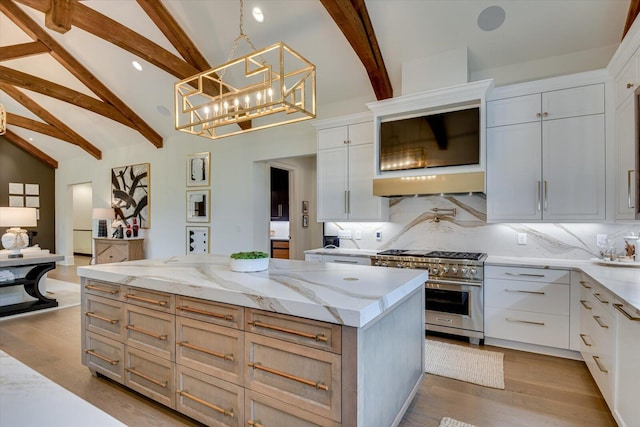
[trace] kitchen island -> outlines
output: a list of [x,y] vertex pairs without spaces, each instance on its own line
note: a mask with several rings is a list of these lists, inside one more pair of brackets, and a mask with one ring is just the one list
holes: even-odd
[[104,375],[161,403],[209,425],[232,426],[258,425],[299,426],[390,426],[399,424],[424,375],[424,284],[428,273],[421,271],[271,259],[268,271],[252,273],[237,273],[230,270],[228,256],[193,255],[77,268],[82,280],[82,359],[94,375]]

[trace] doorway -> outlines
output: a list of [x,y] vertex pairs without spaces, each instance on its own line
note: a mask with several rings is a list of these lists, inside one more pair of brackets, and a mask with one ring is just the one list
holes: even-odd
[[292,171],[274,166],[270,166],[270,225],[269,229],[270,249],[270,257],[275,258],[290,259],[290,242],[291,238],[290,229],[290,199],[292,183]]
[[72,184],[72,193],[73,241],[73,254],[76,255],[92,256],[92,184],[90,183]]

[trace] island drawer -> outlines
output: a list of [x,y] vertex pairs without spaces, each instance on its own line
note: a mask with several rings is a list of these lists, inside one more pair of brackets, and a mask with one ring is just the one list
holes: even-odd
[[124,293],[123,286],[118,284],[113,283],[109,283],[98,281],[91,279],[83,279],[83,287],[85,294],[97,295],[109,298],[124,301]]
[[124,294],[124,298],[127,303],[162,311],[173,314],[175,309],[175,295],[156,291],[132,287],[125,287]]
[[176,363],[186,366],[207,374],[241,385],[243,381],[244,357],[244,332],[239,330],[220,326],[192,319],[177,317],[176,322]]
[[551,269],[545,268],[519,267],[502,266],[486,265],[484,271],[485,275],[485,279],[501,279],[513,281],[527,281],[531,282],[535,281],[540,282],[555,283],[570,284],[570,270]]
[[184,414],[197,420],[209,426],[224,427],[228,426],[238,427],[243,426],[242,422],[244,414],[244,389],[239,386],[182,366],[177,365],[176,394],[176,409]]
[[120,383],[124,383],[124,346],[122,343],[91,332],[86,332],[85,339],[85,348],[83,348],[83,364],[87,366],[92,370]]
[[94,332],[113,339],[122,342],[124,337],[124,303],[120,301],[89,294],[85,294],[85,299],[83,317],[86,331]]
[[317,415],[302,411],[295,406],[269,397],[262,394],[247,390],[245,393],[245,425],[258,425],[267,426],[290,427],[338,427],[342,424]]
[[246,331],[283,340],[294,343],[329,351],[340,354],[342,350],[341,345],[341,328],[339,325],[301,318],[284,315],[260,310],[247,308],[245,311],[246,325]]
[[562,315],[568,315],[570,310],[570,286],[562,284],[521,281],[512,281],[496,279],[487,279],[485,282],[485,305],[493,307]]
[[243,329],[244,325],[244,310],[242,307],[194,298],[176,295],[176,315],[181,316],[216,324],[223,326],[239,329]]
[[569,315],[564,316],[552,314],[531,312],[518,310],[512,310],[489,307],[485,307],[485,336],[493,338],[503,339],[564,349],[569,348]]
[[291,405],[336,421],[341,421],[341,357],[336,354],[247,332],[245,336],[245,357],[247,368],[245,372],[245,387],[252,390],[268,395]]
[[175,369],[174,364],[170,361],[150,354],[132,347],[125,346],[125,385],[130,388],[175,410],[175,396],[174,379]]
[[175,361],[175,316],[170,314],[144,308],[129,304],[125,305],[125,344],[139,349],[171,361]]

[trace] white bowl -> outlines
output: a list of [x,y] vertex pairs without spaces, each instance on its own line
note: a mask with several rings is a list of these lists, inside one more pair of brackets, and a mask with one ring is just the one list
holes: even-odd
[[269,258],[247,259],[233,259],[233,257],[230,261],[230,267],[232,271],[241,272],[255,272],[267,270],[269,265]]

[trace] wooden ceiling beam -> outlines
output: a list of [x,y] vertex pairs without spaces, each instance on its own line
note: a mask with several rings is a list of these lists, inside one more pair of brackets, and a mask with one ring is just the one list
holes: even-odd
[[623,40],[635,20],[637,16],[640,11],[640,0],[631,0],[629,6],[627,17],[622,36]]
[[128,126],[133,127],[132,123],[118,110],[113,106],[93,97],[46,80],[6,67],[0,66],[0,82],[42,94],[79,107],[90,111]]
[[55,169],[59,168],[58,167],[58,162],[54,159],[43,152],[10,130],[8,128],[3,136],[10,142],[44,163]]
[[377,100],[393,98],[393,90],[373,28],[364,0],[320,0],[323,5],[347,39],[363,64],[368,75]]
[[59,33],[63,34],[71,29],[71,20],[74,2],[71,0],[50,0],[50,8],[45,14],[45,26],[50,29]]
[[[132,127],[159,149],[163,146],[162,137],[154,130],[101,82],[85,67],[69,53],[11,0],[0,1],[0,10],[25,32],[35,40],[39,40],[50,48],[53,57],[90,90],[104,101],[112,105],[117,109],[132,123]],[[79,3],[74,6],[74,12],[81,8]]]
[[7,124],[29,130],[65,141],[75,145],[73,141],[64,133],[52,125],[7,112]]
[[99,160],[103,157],[100,150],[70,128],[52,114],[21,91],[7,84],[0,83],[0,89],[23,106],[47,123],[55,127],[68,136],[67,140],[73,144],[78,146],[94,157]]
[[32,42],[0,47],[0,62],[15,59],[36,55],[50,52],[50,49],[45,45],[37,41]]

